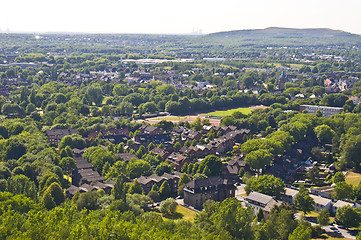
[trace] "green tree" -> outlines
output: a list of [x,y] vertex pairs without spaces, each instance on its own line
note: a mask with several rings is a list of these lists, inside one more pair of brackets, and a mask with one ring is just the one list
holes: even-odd
[[178,195],[183,195],[183,189],[185,185],[186,184],[190,182],[191,180],[187,174],[185,173],[183,173],[178,183],[178,189],[177,191]]
[[143,192],[143,190],[139,181],[135,180],[134,182],[130,184],[128,191],[129,194],[136,194],[134,193],[142,194]]
[[347,182],[342,181],[335,184],[337,185],[334,188],[333,198],[340,200],[343,199],[352,199],[353,197],[353,186],[350,184],[345,183]]
[[224,237],[227,233],[231,235],[223,239],[254,239],[254,232],[252,227],[253,221],[255,217],[253,209],[249,208],[243,208],[241,202],[234,198],[226,198],[219,206],[214,214],[212,214],[211,219],[217,230],[221,232]]
[[171,190],[169,185],[167,181],[164,181],[161,186],[159,190],[161,198],[164,199],[168,197],[170,197],[171,193]]
[[166,215],[171,215],[175,214],[177,206],[178,205],[174,198],[169,198],[161,202],[160,208],[160,212]]
[[158,202],[160,198],[160,193],[157,191],[151,190],[148,194],[148,195],[153,201],[154,202]]
[[173,147],[173,148],[175,152],[179,152],[179,151],[181,148],[182,147],[180,143],[178,142],[176,142]]
[[56,205],[52,197],[50,192],[45,192],[42,199],[42,203],[46,209],[50,210],[53,209]]
[[350,206],[346,205],[348,206],[344,206],[338,209],[336,213],[336,221],[348,228],[351,227],[358,227],[360,223],[361,220],[360,215],[356,210]]
[[216,156],[212,155],[209,155],[203,159],[200,164],[199,167],[203,169],[207,166],[210,171],[209,177],[210,176],[216,176],[220,175],[222,167],[222,163],[220,159]]
[[343,146],[342,154],[342,158],[347,162],[349,166],[353,167],[360,168],[361,160],[361,154],[359,154],[361,151],[361,135],[357,135],[357,136],[351,138],[347,140]]
[[329,223],[329,212],[325,209],[324,209],[318,214],[317,219],[318,223],[322,226],[327,226]]
[[27,150],[25,145],[17,140],[11,139],[9,139],[6,145],[5,152],[5,159],[9,160],[10,159],[18,159],[26,153],[26,149]]
[[148,146],[148,152],[149,152],[156,147],[155,144],[151,142]]
[[273,158],[272,154],[267,150],[262,149],[258,149],[260,150],[253,151],[247,154],[245,158],[245,162],[253,169],[262,169],[266,166],[270,164]]
[[301,185],[299,189],[299,193],[296,196],[294,200],[294,205],[297,209],[302,211],[306,214],[308,212],[312,211],[314,208],[314,201],[312,197],[310,197],[308,190],[303,186],[305,185]]
[[62,169],[66,172],[69,173],[76,168],[76,164],[75,160],[71,157],[66,157],[62,158],[59,164]]
[[172,169],[170,165],[165,162],[162,163],[156,167],[155,172],[158,176],[162,176],[165,173],[169,173],[169,175],[172,171]]
[[333,177],[333,181],[335,184],[339,182],[344,182],[345,180],[345,175],[341,172],[336,172],[336,173]]
[[307,240],[311,239],[312,235],[312,229],[309,227],[302,225],[300,225],[295,229],[289,237],[288,239],[291,240]]
[[117,200],[121,199],[125,201],[126,196],[126,192],[124,178],[123,176],[119,176],[116,181],[112,190],[112,194],[113,194],[115,200]]
[[152,174],[152,169],[151,165],[147,162],[143,160],[135,160],[129,162],[126,167],[127,175],[132,179],[137,178],[143,175],[144,176],[148,176]]
[[334,137],[335,133],[328,125],[319,125],[321,126],[317,126],[314,130],[319,141],[320,142],[325,144],[330,143],[332,143],[332,138]]
[[275,197],[280,198],[281,193],[285,191],[284,187],[285,185],[283,181],[279,178],[275,177],[271,175],[263,175],[256,178],[250,178],[247,182],[245,189],[248,195],[251,191],[259,192],[268,195],[273,196],[277,196]]
[[87,88],[86,96],[89,102],[92,103],[94,102],[96,105],[100,105],[102,103],[103,95],[101,88],[92,86],[91,86]]
[[56,205],[58,205],[65,201],[65,197],[64,192],[63,190],[58,183],[55,182],[51,184],[44,193],[45,194],[50,193]]
[[37,198],[36,197],[37,189],[35,183],[32,181],[27,177],[21,174],[20,175],[16,175],[9,178],[7,182],[7,191],[12,193],[15,194],[23,194],[33,199]]

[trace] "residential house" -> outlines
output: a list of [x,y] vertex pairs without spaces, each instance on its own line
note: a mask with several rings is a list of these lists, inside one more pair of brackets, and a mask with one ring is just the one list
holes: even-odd
[[115,155],[124,161],[124,162],[128,163],[130,160],[131,159],[133,158],[138,159],[138,157],[136,155],[127,153],[118,153]]
[[286,186],[285,191],[281,196],[282,201],[283,201],[288,204],[291,205],[293,205],[295,198],[299,192],[297,189],[289,188],[287,187]]
[[222,201],[227,198],[235,197],[235,193],[236,187],[229,181],[218,176],[207,178],[201,179],[197,179],[190,182],[185,185],[184,190],[184,203],[193,207],[197,209],[201,209],[203,205],[207,200]]
[[148,135],[146,134],[153,135],[158,135],[163,133],[164,132],[160,129],[156,127],[148,125],[142,125],[139,129],[139,131],[144,135]]
[[308,113],[313,114],[314,114],[319,110],[321,111],[323,116],[328,117],[329,117],[336,114],[343,112],[344,109],[339,107],[318,106],[316,106],[318,105],[300,105],[299,110],[301,112],[303,112],[305,109]]
[[177,193],[178,187],[178,183],[182,173],[176,171],[172,174],[165,173],[161,176],[159,176],[155,174],[153,174],[147,177],[146,176],[142,176],[136,179],[141,185],[143,190],[145,194],[148,194],[151,190],[154,184],[155,184],[160,188],[163,183],[163,182],[167,181],[170,187],[172,193]]
[[76,129],[54,129],[50,130],[46,130],[45,132],[46,137],[47,136],[50,143],[52,145],[58,146],[59,143],[64,136],[75,134],[79,134],[79,131]]
[[125,128],[123,129],[114,129],[95,131],[88,134],[88,141],[92,140],[90,139],[95,139],[99,136],[102,139],[106,139],[115,144],[119,144],[121,142],[126,143],[128,139],[129,135],[129,130]]
[[274,199],[274,197],[264,194],[257,192],[251,192],[245,199],[245,207],[249,206],[253,208],[255,212],[256,215],[260,212],[258,211],[263,211],[264,216],[266,219],[273,207],[278,206],[282,204],[281,202]]
[[171,139],[170,135],[166,133],[167,134],[160,133],[162,134],[140,134],[136,135],[135,140],[137,142],[141,144],[142,145],[148,146],[149,143],[152,142],[156,144],[167,142],[170,142],[171,140]]
[[93,165],[84,159],[80,158],[75,158],[76,165],[76,169],[72,171],[72,184],[76,186],[79,186],[79,184],[84,183],[90,183],[95,182],[97,181],[102,182],[106,179],[98,173],[99,172],[93,170]]
[[332,211],[335,215],[337,211],[337,210],[342,207],[347,206],[351,206],[352,208],[356,208],[360,207],[360,204],[358,204],[354,202],[350,202],[342,200],[338,200],[337,202],[333,204],[332,209]]
[[177,171],[181,171],[182,166],[186,163],[190,163],[191,162],[189,158],[185,156],[178,153],[173,152],[173,153],[168,156],[167,161],[170,163],[174,164],[175,170]]
[[315,195],[321,196],[322,197],[331,199],[332,195],[334,191],[334,187],[330,186],[323,186],[325,187],[312,188],[311,187],[310,192]]
[[247,166],[244,160],[244,155],[239,155],[241,156],[236,156],[234,159],[230,160],[227,164],[223,164],[222,167],[222,177],[227,179],[235,181],[239,181],[239,172],[241,168],[244,168],[245,171],[250,171],[248,164]]
[[156,155],[160,155],[164,160],[171,154],[169,152],[165,150],[158,147],[153,148],[150,152],[151,152]]
[[83,153],[84,153],[87,148],[81,149],[73,148],[72,150],[74,157],[81,157]]
[[332,200],[330,199],[315,195],[311,194],[310,195],[314,200],[314,210],[315,212],[319,212],[324,209],[325,209],[330,212],[331,212],[332,208]]

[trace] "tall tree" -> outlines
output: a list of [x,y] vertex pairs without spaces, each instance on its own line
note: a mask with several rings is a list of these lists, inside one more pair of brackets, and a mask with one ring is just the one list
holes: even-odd
[[324,209],[318,214],[317,219],[318,223],[322,226],[327,226],[329,223],[329,212],[325,209]]
[[310,197],[308,190],[303,186],[305,185],[301,185],[299,189],[299,193],[296,196],[294,202],[295,207],[299,210],[303,211],[306,215],[306,213],[312,211],[314,208],[314,201],[312,197]]
[[336,221],[340,222],[343,225],[348,228],[351,227],[358,227],[360,224],[361,219],[360,214],[356,211],[357,210],[348,205],[338,209],[336,213]]

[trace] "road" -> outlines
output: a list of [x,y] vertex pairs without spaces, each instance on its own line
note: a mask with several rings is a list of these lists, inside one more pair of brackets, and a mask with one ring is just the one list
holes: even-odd
[[[321,228],[327,232],[325,233],[328,233],[333,236],[337,236],[352,239],[356,239],[356,237],[358,233],[358,231],[354,230],[348,230],[340,228],[336,225],[332,226],[325,226]],[[317,221],[316,217],[306,217],[306,219],[304,219],[312,224],[310,225],[317,225]],[[331,229],[331,227],[335,227],[341,234],[341,236],[333,232],[335,231]],[[301,218],[301,214],[300,213],[296,213],[295,215],[296,219],[300,219]]]

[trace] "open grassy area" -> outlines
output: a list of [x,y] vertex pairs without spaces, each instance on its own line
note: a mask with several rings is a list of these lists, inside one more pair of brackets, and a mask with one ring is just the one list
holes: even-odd
[[220,111],[210,112],[206,114],[202,114],[202,115],[211,116],[222,117],[230,115],[235,112],[242,112],[243,114],[247,114],[247,115],[251,113],[254,109],[248,108],[238,108],[236,109],[232,109],[224,111]]
[[160,120],[175,121],[179,121],[185,118],[186,117],[188,116],[163,116],[165,117],[160,117],[152,118],[152,120]]
[[195,216],[198,213],[194,211],[180,205],[178,205],[176,209],[176,213],[174,215],[170,216],[165,216],[162,214],[157,210],[156,212],[161,215],[163,219],[168,219],[177,220],[179,219],[188,220],[192,221]]
[[192,210],[187,208],[180,205],[178,205],[176,211],[182,215],[183,215],[183,219],[186,220],[192,220],[195,216],[198,213]]
[[348,172],[347,172],[345,177],[346,181],[346,183],[351,184],[354,186],[358,186],[361,181],[361,174],[354,172],[350,171]]

